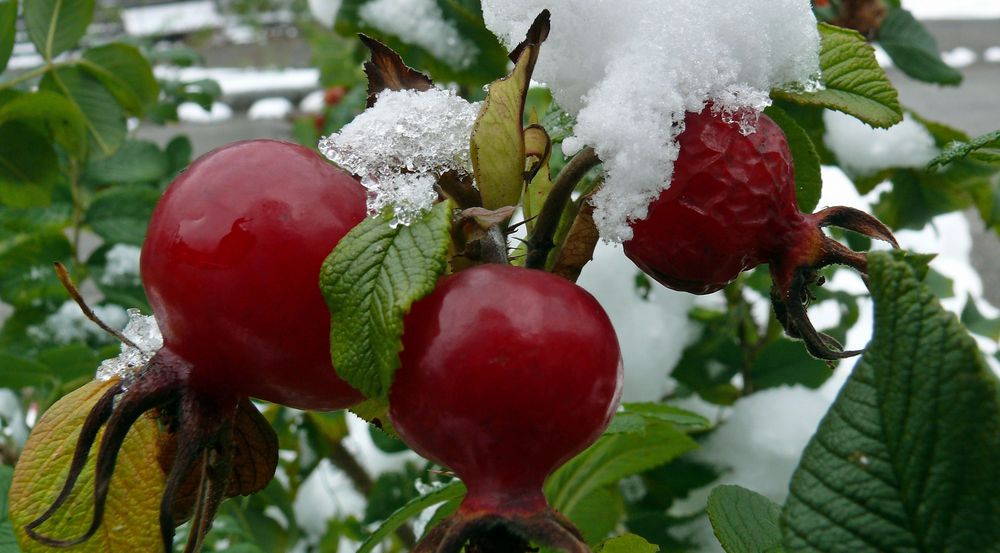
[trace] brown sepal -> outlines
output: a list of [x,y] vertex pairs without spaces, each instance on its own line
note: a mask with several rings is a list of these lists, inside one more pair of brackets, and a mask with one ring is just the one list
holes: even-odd
[[594,206],[588,201],[584,200],[580,209],[563,243],[556,256],[552,272],[572,282],[576,282],[584,266],[593,258],[593,254],[600,237],[593,216]]
[[[537,16],[527,31],[525,39],[509,53],[509,59],[516,64],[520,58],[524,50],[530,46],[538,46],[546,40],[550,30],[550,13],[546,8]],[[534,56],[537,56],[538,49],[534,48]]]
[[569,553],[590,553],[579,532],[564,516],[549,508],[532,514],[467,513],[460,510],[428,532],[411,553],[459,553],[464,545],[467,553],[522,553],[533,551],[531,544]]
[[833,361],[861,354],[861,350],[845,350],[839,342],[830,336],[816,330],[808,317],[807,306],[813,298],[808,288],[813,285],[822,285],[824,278],[818,275],[818,270],[826,266],[836,264],[849,266],[858,272],[867,285],[867,257],[822,234],[820,227],[835,226],[853,231],[874,239],[883,240],[898,249],[898,244],[890,229],[874,217],[860,210],[841,206],[824,209],[814,214],[806,216],[806,220],[815,230],[818,247],[805,260],[780,259],[771,264],[772,285],[771,298],[775,315],[789,337],[802,340],[810,354],[822,360]]
[[371,107],[375,104],[377,95],[384,90],[410,90],[425,91],[433,88],[433,82],[428,76],[407,66],[403,61],[400,55],[381,42],[363,34],[359,34],[359,38],[371,53],[371,60],[364,63],[364,70],[368,78],[368,86],[367,107]]
[[842,0],[839,16],[831,22],[835,25],[856,30],[868,40],[876,38],[888,12],[886,5],[882,0]]

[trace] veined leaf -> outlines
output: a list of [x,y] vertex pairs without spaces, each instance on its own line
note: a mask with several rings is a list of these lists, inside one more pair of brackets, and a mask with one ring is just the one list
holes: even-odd
[[780,523],[781,507],[762,495],[735,485],[722,485],[713,489],[709,497],[707,511],[716,536],[727,553],[782,553]]
[[561,512],[571,512],[593,491],[628,476],[640,473],[665,463],[698,446],[695,441],[668,422],[649,420],[643,432],[607,434],[553,473],[545,483],[545,493],[553,507]]
[[465,485],[458,481],[454,481],[410,501],[391,515],[369,536],[365,540],[358,549],[357,553],[369,553],[393,532],[408,520],[416,516],[426,509],[441,503],[464,496],[466,490]]
[[795,103],[828,108],[852,115],[874,127],[887,128],[901,121],[903,115],[897,92],[875,59],[873,48],[855,31],[820,23],[819,28],[821,39],[820,64],[824,89],[813,92],[778,90],[772,91],[772,96]]
[[50,129],[56,141],[72,155],[79,157],[83,155],[87,137],[84,118],[77,106],[64,95],[46,90],[39,90],[31,93],[17,94],[8,101],[0,105],[0,124],[16,120],[29,120],[42,122]]
[[4,71],[6,67],[13,50],[16,32],[16,23],[18,8],[18,0],[0,0],[0,74]]
[[779,125],[786,136],[792,157],[794,172],[797,202],[800,210],[805,213],[812,213],[818,204],[822,193],[821,165],[820,158],[812,141],[807,132],[799,125],[797,121],[779,108],[772,105],[765,110],[765,114],[775,121]]
[[[33,429],[17,465],[10,491],[10,513],[19,543],[26,553],[51,552],[52,548],[34,541],[24,532],[24,527],[47,509],[62,487],[81,427],[91,408],[114,381],[93,381],[65,396],[48,409]],[[162,551],[159,527],[159,503],[165,487],[165,476],[157,460],[157,440],[159,433],[157,423],[151,418],[141,417],[128,433],[118,457],[102,526],[91,539],[75,547],[74,551],[98,553],[109,553],[143,551],[153,552]],[[80,535],[90,524],[93,507],[94,463],[97,448],[93,448],[88,464],[81,475],[69,500],[52,519],[38,527],[41,533],[63,539]]]
[[971,154],[986,149],[1000,149],[1000,130],[984,134],[967,141],[956,140],[947,145],[942,153],[930,161],[929,166],[946,165],[965,158]]
[[946,553],[1000,551],[1000,409],[997,403],[997,385],[977,346],[956,318],[942,308],[907,258],[897,252],[869,254],[869,274],[875,307],[874,338],[811,440],[792,479],[789,497],[783,511],[784,547],[790,552],[877,552],[930,551]]
[[900,7],[890,6],[887,15],[880,28],[877,40],[899,69],[914,79],[942,85],[959,85],[963,79],[961,73],[946,64],[941,58],[938,46],[934,38],[910,12]]
[[626,534],[608,540],[601,544],[595,549],[595,553],[655,553],[660,550],[659,546],[651,544],[641,537],[634,534]]
[[379,216],[365,220],[343,237],[323,265],[319,283],[331,314],[331,352],[333,363],[339,375],[369,398],[385,398],[388,393],[394,372],[398,368],[404,317],[412,303],[430,293],[447,269],[447,253],[450,242],[452,207],[451,202],[442,202],[410,225],[391,226],[392,213],[388,210]]
[[48,139],[33,128],[23,123],[15,121],[0,125],[0,205],[22,208],[48,205],[51,200],[52,189],[59,176],[59,167],[58,158]]
[[41,80],[38,88],[62,94],[70,100],[82,113],[88,136],[90,159],[99,159],[110,156],[121,146],[125,139],[127,132],[124,113],[115,98],[102,83],[91,76],[74,67],[65,67],[48,72]]
[[25,0],[23,8],[25,23],[29,37],[41,55],[47,60],[51,60],[61,53],[73,47],[84,36],[93,16],[95,0]]
[[86,50],[80,62],[80,66],[95,77],[110,91],[125,110],[134,116],[142,116],[148,107],[155,103],[159,94],[159,87],[149,62],[135,46],[119,43],[111,43]]

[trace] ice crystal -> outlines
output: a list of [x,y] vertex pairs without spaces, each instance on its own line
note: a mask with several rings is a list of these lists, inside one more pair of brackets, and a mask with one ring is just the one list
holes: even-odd
[[98,368],[96,375],[97,380],[105,381],[115,377],[120,377],[127,380],[132,377],[147,364],[152,357],[163,345],[163,339],[154,316],[143,316],[138,309],[128,309],[129,320],[123,331],[123,335],[135,344],[137,348],[121,343],[121,352],[117,357],[104,360]]
[[394,215],[394,223],[407,225],[432,206],[437,196],[433,186],[439,176],[452,170],[464,175],[471,173],[469,142],[472,128],[479,111],[479,103],[470,103],[450,91],[435,88],[421,92],[411,90],[395,91],[387,90],[380,93],[374,106],[359,115],[339,132],[322,139],[319,144],[320,151],[328,158],[345,169],[359,176],[362,184],[369,190],[368,207],[372,215],[391,207]]

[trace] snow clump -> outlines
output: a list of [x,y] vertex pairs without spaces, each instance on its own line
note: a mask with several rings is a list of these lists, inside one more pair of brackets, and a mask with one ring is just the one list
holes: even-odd
[[336,133],[320,140],[319,149],[331,161],[360,177],[362,183],[368,190],[368,207],[371,214],[380,213],[387,207],[393,207],[394,219],[392,224],[409,224],[432,206],[437,197],[434,187],[438,177],[452,170],[464,176],[471,174],[469,143],[472,128],[480,109],[479,103],[470,103],[449,90],[433,88],[426,91],[403,90],[399,91],[385,90],[378,95],[376,103]]
[[540,53],[533,78],[550,86],[557,102],[577,119],[569,149],[585,144],[593,147],[604,162],[606,183],[594,197],[595,219],[605,240],[623,241],[632,237],[628,221],[645,218],[648,204],[668,187],[678,152],[676,137],[682,131],[685,112],[700,111],[707,101],[751,128],[758,112],[769,104],[768,93],[773,87],[792,86],[808,89],[817,87],[819,35],[808,0],[741,0],[693,2],[685,0],[650,0],[577,2],[573,0],[483,0],[485,24],[510,47],[520,42],[534,17],[546,7],[551,11],[551,32]]
[[848,171],[858,175],[869,175],[888,168],[922,168],[939,153],[934,139],[925,127],[914,119],[909,113],[905,113],[903,121],[888,129],[874,129],[863,122],[843,113],[826,110],[823,117],[826,128],[824,142]]
[[454,25],[444,19],[443,13],[435,0],[376,0],[365,3],[359,13],[362,20],[380,30],[398,37],[405,42],[421,47],[456,69],[463,69],[471,65],[479,51],[475,46],[462,38]]
[[129,319],[122,332],[125,337],[132,341],[136,348],[124,343],[121,344],[121,353],[115,358],[104,360],[97,369],[96,376],[97,380],[106,381],[114,377],[126,378],[133,375],[147,364],[152,357],[163,345],[162,335],[153,316],[145,316],[137,309],[128,309],[128,315]]

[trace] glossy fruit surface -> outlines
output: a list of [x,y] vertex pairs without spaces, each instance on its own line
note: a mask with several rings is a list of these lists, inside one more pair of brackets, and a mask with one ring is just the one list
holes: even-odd
[[534,510],[546,506],[540,490],[546,475],[594,441],[606,427],[618,403],[621,387],[621,358],[616,335],[605,312],[589,293],[569,282],[545,272],[503,265],[489,264],[462,271],[443,280],[432,294],[416,303],[404,321],[403,352],[390,394],[390,417],[402,437],[415,451],[455,471],[470,489],[462,510]]
[[354,404],[361,396],[336,376],[329,357],[329,315],[317,284],[322,261],[345,234],[365,217],[365,192],[355,180],[303,146],[272,140],[253,140],[232,144],[210,152],[196,161],[171,184],[152,216],[141,256],[141,271],[146,291],[164,338],[164,346],[192,364],[191,385],[204,390],[222,389],[299,408],[334,409]]
[[761,115],[754,133],[743,135],[736,123],[728,123],[707,108],[700,113],[689,113],[685,120],[685,130],[677,137],[681,152],[675,163],[671,186],[650,204],[647,218],[633,223],[634,238],[624,244],[625,254],[650,276],[670,288],[700,294],[716,291],[735,279],[741,272],[766,262],[806,223],[797,207],[791,155],[782,130],[767,116]]

